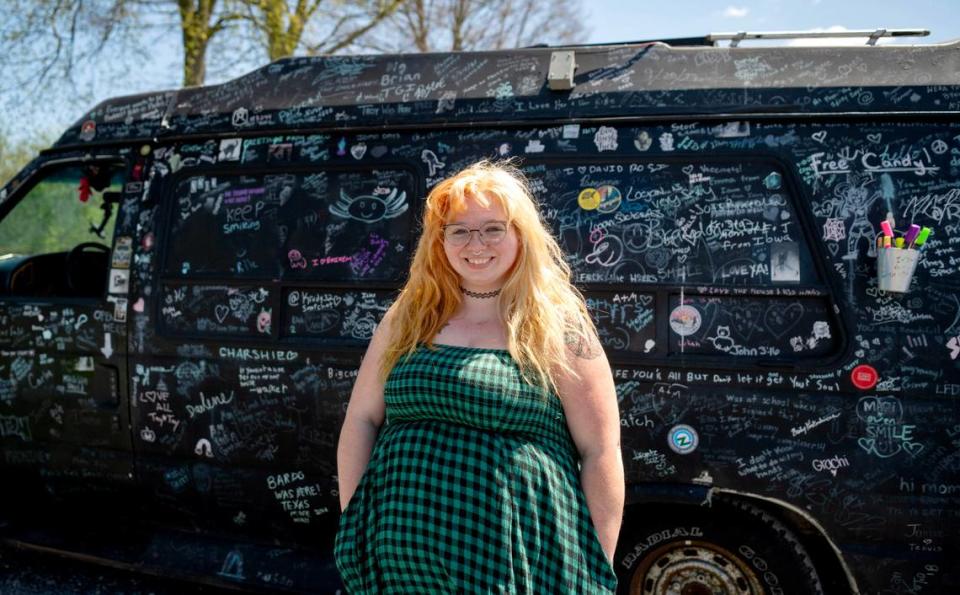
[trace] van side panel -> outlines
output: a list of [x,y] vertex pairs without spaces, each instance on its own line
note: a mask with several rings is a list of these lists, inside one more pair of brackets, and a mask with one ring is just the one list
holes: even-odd
[[[618,383],[627,481],[640,492],[653,482],[704,483],[775,498],[810,511],[844,552],[864,592],[895,588],[903,579],[955,586],[948,561],[955,558],[960,511],[956,347],[960,314],[954,270],[960,247],[950,240],[960,222],[957,124],[875,120],[858,124],[753,121],[648,125],[604,124],[377,133],[284,134],[171,143],[156,150],[135,233],[129,340],[132,420],[146,508],[168,523],[212,533],[310,543],[329,556],[338,510],[335,458],[337,436],[363,347],[401,283],[416,234],[414,219],[399,227],[390,222],[419,212],[427,188],[482,156],[520,156],[547,222],[559,236],[598,323]],[[875,232],[889,211],[899,231],[914,223],[934,228],[908,294],[877,291]],[[269,586],[256,572],[247,572],[243,580]]]

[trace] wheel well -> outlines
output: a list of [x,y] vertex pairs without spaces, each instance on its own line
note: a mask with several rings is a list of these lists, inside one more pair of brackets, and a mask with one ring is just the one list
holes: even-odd
[[750,515],[749,509],[752,508],[770,516],[791,531],[806,551],[815,567],[825,593],[834,594],[857,595],[859,591],[852,575],[845,565],[838,549],[826,535],[824,531],[812,518],[782,502],[741,493],[724,491],[714,489],[709,492],[706,499],[698,504],[689,502],[665,501],[648,501],[629,504],[624,511],[624,529],[629,530],[631,519],[638,515],[661,514],[683,518],[684,512],[693,509],[709,508],[713,501],[720,500],[732,504],[743,511],[741,515],[745,522],[759,522]]
[[724,494],[724,499],[739,498],[751,505],[761,509],[777,519],[793,531],[811,558],[819,576],[825,593],[834,593],[853,595],[859,593],[854,580],[842,560],[842,556],[836,547],[825,534],[823,529],[802,513],[777,502],[745,495],[732,495]]

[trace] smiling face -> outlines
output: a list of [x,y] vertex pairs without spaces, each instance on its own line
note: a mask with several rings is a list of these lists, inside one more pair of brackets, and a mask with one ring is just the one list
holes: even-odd
[[351,204],[348,211],[353,217],[362,221],[375,221],[381,219],[386,210],[383,202],[371,196],[362,196],[355,199]]
[[[469,242],[462,246],[454,246],[443,240],[444,251],[452,268],[461,277],[461,285],[466,289],[477,292],[486,292],[501,288],[507,279],[519,253],[519,239],[513,225],[508,225],[507,233],[499,243],[485,246],[480,240],[479,233],[472,233]],[[493,196],[488,199],[488,206],[483,206],[468,195],[465,202],[465,210],[453,216],[447,223],[456,223],[465,225],[471,229],[479,229],[486,223],[492,221],[505,221],[508,217],[499,203]]]

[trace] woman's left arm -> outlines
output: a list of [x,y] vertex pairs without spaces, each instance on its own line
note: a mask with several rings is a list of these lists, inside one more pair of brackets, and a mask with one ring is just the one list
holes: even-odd
[[590,513],[603,550],[612,563],[622,521],[625,491],[624,471],[620,443],[620,421],[618,404],[611,369],[599,342],[592,345],[570,349],[571,365],[580,378],[564,377],[559,378],[558,387],[569,429],[581,457],[581,481]]

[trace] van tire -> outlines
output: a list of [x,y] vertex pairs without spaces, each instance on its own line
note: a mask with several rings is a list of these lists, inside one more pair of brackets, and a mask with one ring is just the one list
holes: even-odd
[[670,592],[685,595],[718,594],[735,595],[823,595],[823,590],[816,570],[804,547],[789,528],[764,510],[746,502],[731,500],[716,501],[710,506],[662,507],[638,505],[626,518],[629,524],[622,533],[615,560],[619,583],[617,593],[621,595],[665,595]]

